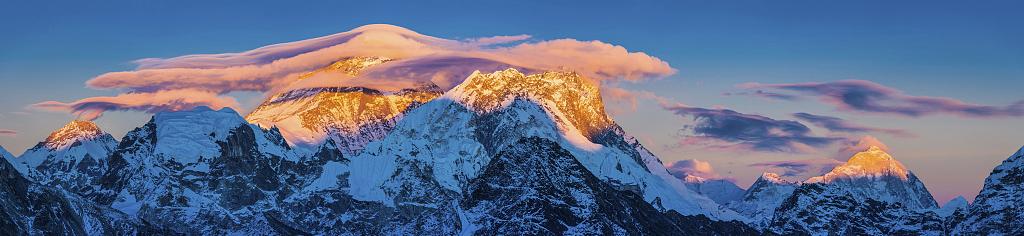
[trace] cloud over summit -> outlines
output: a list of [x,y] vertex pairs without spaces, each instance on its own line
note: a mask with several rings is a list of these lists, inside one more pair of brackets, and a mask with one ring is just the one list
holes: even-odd
[[[300,74],[320,68],[344,58],[363,56],[392,58],[397,60],[369,71],[351,82],[356,86],[371,85],[383,88],[398,87],[425,81],[437,83],[445,89],[454,86],[474,70],[504,69],[510,67],[536,71],[557,70],[572,70],[598,82],[615,81],[633,81],[670,75],[677,71],[666,62],[641,52],[630,52],[624,47],[597,41],[584,41],[565,39],[526,42],[530,35],[497,36],[463,40],[453,40],[423,35],[401,27],[389,25],[367,25],[349,31],[311,39],[271,45],[243,52],[233,53],[187,55],[170,58],[147,58],[134,61],[139,65],[135,70],[106,73],[85,82],[90,88],[123,91],[117,96],[87,98],[67,103],[49,101],[37,104],[32,107],[51,110],[60,109],[94,118],[104,111],[115,110],[133,110],[150,112],[194,107],[199,105],[216,106],[236,106],[233,99],[223,94],[240,91],[274,92],[288,87]],[[162,99],[125,100],[160,95]],[[163,106],[161,102],[175,101],[175,106]],[[179,99],[168,98],[171,95],[182,95]],[[193,92],[196,97],[185,92]]]

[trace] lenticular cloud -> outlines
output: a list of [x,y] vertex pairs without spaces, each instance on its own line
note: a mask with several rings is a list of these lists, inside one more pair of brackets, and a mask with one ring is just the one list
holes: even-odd
[[[498,36],[464,40],[452,40],[423,35],[407,29],[390,25],[367,25],[349,31],[327,36],[293,42],[270,45],[248,51],[235,53],[188,55],[170,58],[147,58],[134,61],[139,65],[135,70],[105,73],[86,82],[90,88],[119,90],[125,94],[99,98],[87,98],[68,103],[49,101],[33,105],[33,107],[50,110],[64,110],[94,118],[104,111],[115,110],[137,110],[152,112],[203,105],[234,106],[224,94],[237,91],[275,92],[289,87],[299,75],[325,66],[344,58],[355,57],[383,57],[393,59],[400,63],[375,68],[352,80],[353,86],[374,86],[374,89],[392,90],[423,82],[432,82],[443,88],[451,88],[475,70],[497,70],[511,67],[529,71],[566,70],[576,71],[599,83],[611,81],[634,81],[671,75],[676,71],[664,61],[641,52],[630,52],[624,47],[597,41],[580,41],[573,39],[562,39],[546,41],[529,41],[529,35]],[[151,95],[163,94],[162,99],[123,100],[129,97],[138,98]],[[177,106],[163,106],[156,102],[176,101]],[[181,99],[166,98],[168,94],[181,95]]]

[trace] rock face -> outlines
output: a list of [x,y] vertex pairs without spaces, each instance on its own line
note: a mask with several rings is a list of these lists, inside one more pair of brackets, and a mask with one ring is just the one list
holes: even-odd
[[[271,97],[252,111],[246,118],[250,122],[268,128],[276,126],[293,145],[317,147],[328,139],[332,140],[345,155],[358,154],[367,143],[378,140],[386,136],[405,112],[437,97],[444,91],[432,84],[424,84],[416,87],[403,89],[396,92],[385,92],[363,87],[307,87],[286,91]],[[296,83],[301,83],[304,79],[315,76],[328,76],[332,79],[341,81],[351,76],[356,76],[365,69],[377,65],[391,61],[390,59],[375,57],[357,57],[341,60],[327,67],[302,75]]]
[[766,173],[761,175],[742,196],[741,200],[731,203],[729,207],[750,218],[752,225],[760,229],[766,228],[772,219],[775,211],[793,192],[801,183],[784,180],[776,173]]
[[18,158],[19,164],[24,166],[24,174],[40,184],[52,186],[59,186],[63,189],[74,193],[93,192],[99,184],[98,180],[106,171],[108,162],[107,158],[117,145],[117,141],[111,135],[104,132],[92,122],[76,120],[53,132],[43,141],[28,150]]
[[185,234],[224,234],[230,232],[257,232],[269,230],[264,221],[261,209],[273,208],[275,202],[304,181],[303,175],[293,169],[303,160],[294,156],[276,130],[264,130],[249,124],[233,110],[227,108],[217,111],[202,107],[190,111],[158,113],[147,124],[128,133],[110,158],[110,170],[101,178],[101,190],[85,195],[100,204],[107,205],[162,228]]
[[[483,234],[492,234],[496,232],[531,235],[544,234],[592,234],[661,235],[690,233],[685,226],[675,225],[689,221],[666,216],[643,200],[642,196],[627,190],[620,190],[594,176],[569,152],[553,141],[537,137],[529,137],[521,139],[496,155],[478,177],[470,181],[466,194],[461,203],[464,210],[461,214],[464,218],[463,233],[479,232]],[[757,233],[734,220],[735,229],[728,233]]]
[[970,205],[969,209],[963,221],[957,225],[955,233],[962,235],[1019,235],[1024,234],[1024,211],[1024,176],[1024,148],[1021,148],[993,170],[986,179],[983,188],[976,197],[974,203]]
[[5,161],[0,162],[0,227],[5,235],[39,235],[56,234],[79,235],[126,235],[160,233],[154,231],[142,222],[115,210],[95,204],[57,187],[46,186],[32,182],[20,174],[8,160],[12,160],[7,151],[0,147],[0,155],[4,155]]
[[780,234],[868,234],[872,235],[921,234],[939,235],[949,231],[943,218],[934,212],[937,204],[919,179],[888,154],[876,147],[872,147],[868,150],[858,153],[846,163],[836,167],[830,172],[822,176],[812,178],[797,188],[776,210],[769,225],[772,232]]

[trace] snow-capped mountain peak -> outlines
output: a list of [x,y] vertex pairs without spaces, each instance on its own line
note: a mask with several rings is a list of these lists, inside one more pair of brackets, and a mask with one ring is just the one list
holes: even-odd
[[12,163],[23,175],[44,185],[56,185],[73,192],[85,191],[93,188],[94,181],[102,175],[106,168],[107,159],[119,143],[111,135],[104,132],[95,124],[89,121],[74,120],[50,134],[46,139],[35,146],[27,150],[17,159],[18,163]]
[[782,177],[775,173],[769,172],[763,172],[761,176],[759,177],[758,181],[765,181],[770,183],[779,184],[789,185],[798,184],[795,182],[789,181],[782,178]]
[[949,216],[953,214],[957,211],[966,211],[969,206],[969,202],[962,196],[957,196],[956,198],[952,199],[945,204],[940,208],[936,210],[939,215],[945,217]]
[[786,200],[799,185],[798,182],[787,181],[777,174],[769,172],[764,172],[744,193],[741,200],[730,204],[729,207],[746,216],[752,220],[751,224],[759,228],[767,227],[768,221],[771,219],[775,209]]
[[[318,147],[328,138],[332,139],[344,154],[357,154],[367,143],[383,138],[406,111],[439,96],[443,92],[434,84],[424,84],[418,87],[404,89],[397,92],[388,92],[362,87],[310,87],[293,85],[295,89],[288,90],[270,97],[245,117],[249,122],[265,127],[278,127],[289,143],[302,147]],[[341,80],[353,78],[348,76],[357,76],[368,68],[393,61],[384,57],[354,57],[344,59],[325,67],[300,76],[296,84],[302,83],[304,79],[317,75],[334,72],[344,74],[335,78]]]
[[66,149],[78,142],[83,142],[96,139],[106,135],[96,124],[90,121],[79,120],[75,120],[70,122],[61,128],[51,133],[42,144],[46,147],[52,150],[57,150]]
[[871,178],[874,179],[886,176],[894,176],[906,182],[909,178],[909,172],[903,164],[896,160],[890,155],[877,146],[872,146],[867,150],[856,154],[845,163],[836,167],[831,171],[823,176],[811,178],[806,182],[813,183],[820,182],[829,183],[839,179]]
[[590,138],[613,124],[612,119],[606,115],[597,85],[575,72],[551,71],[536,74],[526,75],[514,68],[510,68],[488,74],[476,71],[460,84],[446,93],[443,97],[451,99],[479,113],[489,113],[509,105],[513,101],[512,97],[519,97],[529,99],[539,103],[550,102],[585,137]]

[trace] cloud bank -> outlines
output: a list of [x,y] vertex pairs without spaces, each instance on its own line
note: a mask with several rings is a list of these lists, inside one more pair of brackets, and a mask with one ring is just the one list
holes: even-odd
[[814,136],[808,127],[796,121],[786,120],[778,120],[758,115],[740,113],[729,109],[711,109],[694,107],[678,104],[663,107],[681,116],[692,116],[695,124],[683,128],[692,131],[693,135],[684,137],[683,144],[692,144],[703,145],[713,148],[737,150],[767,151],[774,152],[792,152],[797,153],[808,152],[818,147],[826,146],[841,140],[843,138]]
[[1024,100],[1005,106],[994,106],[973,104],[950,98],[908,95],[901,91],[874,82],[862,80],[841,80],[843,81],[781,84],[769,84],[749,83],[740,85],[739,87],[749,89],[770,89],[797,92],[804,96],[816,97],[821,101],[836,107],[840,110],[880,114],[889,114],[914,117],[937,114],[948,114],[966,117],[1017,117],[1024,116]]
[[[342,33],[300,41],[271,45],[244,52],[233,53],[188,55],[170,58],[149,58],[137,60],[138,67],[134,70],[102,74],[86,82],[89,88],[117,90],[124,93],[115,96],[87,98],[67,103],[48,101],[32,106],[45,109],[64,109],[88,118],[98,117],[103,111],[118,110],[133,110],[149,112],[186,108],[197,105],[234,106],[233,98],[223,96],[229,92],[244,91],[273,92],[287,88],[300,74],[320,68],[344,58],[360,56],[384,57],[398,60],[373,69],[350,81],[355,86],[378,86],[385,90],[425,81],[434,82],[443,88],[454,86],[474,70],[494,70],[515,67],[526,70],[573,70],[599,83],[618,81],[633,81],[670,75],[676,71],[665,62],[641,52],[630,52],[624,47],[597,41],[582,41],[571,39],[527,42],[529,35],[499,36],[462,40],[451,40],[423,35],[404,28],[388,25],[368,25]],[[162,95],[161,99],[129,100]],[[169,101],[177,102],[172,105],[160,104]],[[170,94],[183,97],[170,98]]]
[[850,141],[848,146],[842,148],[836,153],[835,159],[842,161],[845,161],[857,153],[865,151],[874,146],[878,147],[884,151],[888,152],[890,150],[888,146],[875,137],[867,135],[862,137],[856,141]]

